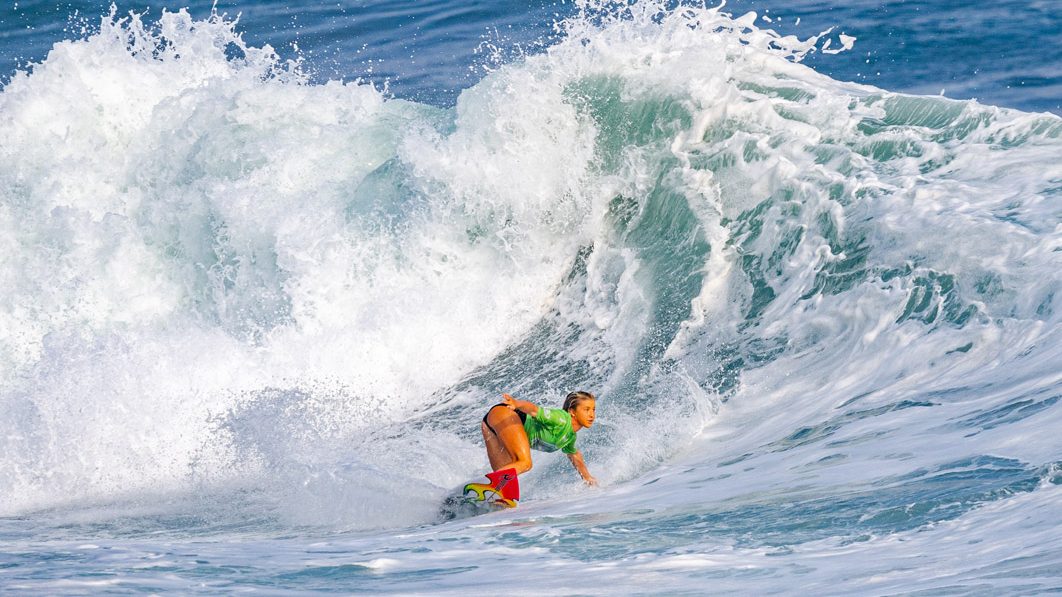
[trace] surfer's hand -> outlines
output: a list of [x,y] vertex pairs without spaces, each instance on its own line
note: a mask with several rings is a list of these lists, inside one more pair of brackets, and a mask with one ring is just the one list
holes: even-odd
[[596,479],[592,476],[588,476],[584,478],[584,483],[588,486],[592,487],[596,487],[598,484]]
[[517,407],[516,404],[516,399],[512,396],[503,392],[502,397],[502,403],[510,409],[515,411]]

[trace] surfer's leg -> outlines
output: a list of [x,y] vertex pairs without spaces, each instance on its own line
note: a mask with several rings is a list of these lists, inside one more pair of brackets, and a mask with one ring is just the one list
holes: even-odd
[[516,413],[505,407],[494,407],[488,413],[481,425],[482,432],[491,466],[493,470],[500,470],[506,468],[515,468],[518,475],[532,469],[529,440],[519,417]]
[[492,470],[499,470],[512,461],[512,458],[499,438],[485,423],[481,423],[481,428],[483,435],[489,461]]

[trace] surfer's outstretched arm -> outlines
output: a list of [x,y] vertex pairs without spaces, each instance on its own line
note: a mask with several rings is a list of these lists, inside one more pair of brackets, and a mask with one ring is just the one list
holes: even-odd
[[530,401],[519,400],[508,394],[502,394],[502,403],[506,406],[515,411],[519,411],[529,415],[534,416],[538,413],[539,407]]
[[575,453],[567,455],[569,459],[581,476],[586,484],[592,486],[596,486],[598,481],[590,474],[585,464],[581,451],[576,451]]

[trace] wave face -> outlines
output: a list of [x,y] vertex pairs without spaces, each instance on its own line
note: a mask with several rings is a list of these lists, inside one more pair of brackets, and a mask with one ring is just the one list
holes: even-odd
[[[900,567],[905,539],[950,572],[922,581],[1005,587],[1029,567],[1001,563],[1003,546],[1059,514],[1062,342],[1060,338],[1062,119],[940,98],[909,96],[830,79],[800,64],[826,40],[784,37],[713,8],[674,10],[639,4],[618,13],[583,12],[562,24],[563,39],[547,51],[495,70],[444,109],[388,97],[369,84],[311,83],[297,65],[243,42],[231,21],[168,12],[153,29],[136,18],[105,18],[98,34],[56,45],[43,63],[15,76],[0,95],[0,280],[0,516],[96,524],[119,536],[152,525],[179,536],[303,528],[367,532],[366,554],[392,531],[433,524],[441,495],[485,470],[477,420],[502,390],[549,405],[576,387],[599,394],[599,422],[579,442],[604,489],[587,502],[566,462],[542,456],[524,486],[531,500],[510,517],[557,516],[556,522],[489,532],[464,523],[438,531],[538,548],[525,565],[575,560],[630,563],[618,583],[676,570],[722,575],[734,590],[769,590],[802,566],[809,586],[833,587],[852,566],[870,576],[876,561]],[[1014,555],[1059,570],[1060,540],[1041,534]],[[407,537],[405,566],[432,566],[451,556],[439,546],[427,557]],[[962,546],[987,539],[986,549],[950,569]],[[453,584],[483,582],[476,572],[458,571]],[[1060,580],[1037,567],[1040,589]],[[891,578],[863,589],[913,586]],[[481,557],[515,559],[499,546]],[[690,591],[680,579],[656,587]],[[751,565],[777,574],[743,575]]]

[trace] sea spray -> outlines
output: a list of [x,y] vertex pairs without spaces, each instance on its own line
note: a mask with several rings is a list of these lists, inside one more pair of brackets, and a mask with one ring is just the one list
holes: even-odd
[[[593,151],[585,126],[565,115],[561,96],[523,104],[487,94],[485,110],[497,112],[495,120],[435,109],[385,97],[368,84],[309,85],[267,49],[247,48],[223,18],[198,21],[183,12],[164,14],[157,29],[146,28],[137,16],[105,19],[99,34],[59,45],[46,61],[5,88],[4,221],[16,243],[5,262],[5,426],[20,432],[6,437],[3,506],[12,512],[76,500],[185,487],[191,482],[241,479],[259,469],[270,487],[303,481],[269,476],[306,458],[263,449],[262,436],[247,437],[239,421],[263,402],[294,397],[325,409],[326,436],[358,451],[361,429],[407,417],[431,405],[430,396],[494,354],[540,317],[579,242],[582,214],[577,184]],[[451,462],[420,482],[450,484],[458,482]],[[294,433],[305,422],[274,420],[276,433]],[[530,126],[547,113],[558,125],[544,129]],[[359,416],[371,404],[371,419]]]

